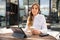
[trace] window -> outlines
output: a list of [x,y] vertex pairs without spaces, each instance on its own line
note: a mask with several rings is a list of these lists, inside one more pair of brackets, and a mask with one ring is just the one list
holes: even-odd
[[[26,0],[19,0],[19,27],[24,27],[24,22],[26,24],[27,19],[26,14],[26,6],[28,6],[28,3],[27,5],[28,1]],[[26,19],[25,20],[25,18],[26,18]]]
[[6,0],[0,0],[0,25],[1,27],[6,26],[6,18],[5,20],[6,16],[5,14],[6,12]]
[[9,27],[14,25],[18,25],[18,0],[7,0],[6,5],[6,27]]
[[41,13],[44,15],[48,16],[49,14],[49,0],[40,0],[40,5]]

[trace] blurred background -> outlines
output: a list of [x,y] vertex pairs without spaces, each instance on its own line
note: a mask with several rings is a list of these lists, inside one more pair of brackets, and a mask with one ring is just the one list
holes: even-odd
[[28,14],[29,16],[29,12],[31,9],[31,5],[35,2],[39,4],[40,6],[41,14],[43,14],[45,16],[48,29],[49,29],[60,32],[60,0],[0,0],[0,27],[8,27],[12,26],[17,25],[17,27],[20,27],[25,28],[27,20]]

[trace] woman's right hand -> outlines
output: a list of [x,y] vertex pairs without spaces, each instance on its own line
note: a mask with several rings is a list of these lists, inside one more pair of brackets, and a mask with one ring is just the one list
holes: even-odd
[[32,34],[37,35],[41,34],[42,33],[38,30],[32,30]]

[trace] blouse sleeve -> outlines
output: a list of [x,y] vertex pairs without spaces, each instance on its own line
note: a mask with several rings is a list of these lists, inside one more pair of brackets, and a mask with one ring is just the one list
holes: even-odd
[[42,22],[40,31],[43,33],[47,33],[47,28],[45,16],[43,15],[41,19],[41,23]]

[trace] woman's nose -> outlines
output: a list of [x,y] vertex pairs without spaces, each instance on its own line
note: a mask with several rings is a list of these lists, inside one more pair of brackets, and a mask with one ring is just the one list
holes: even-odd
[[36,11],[35,7],[33,10]]

